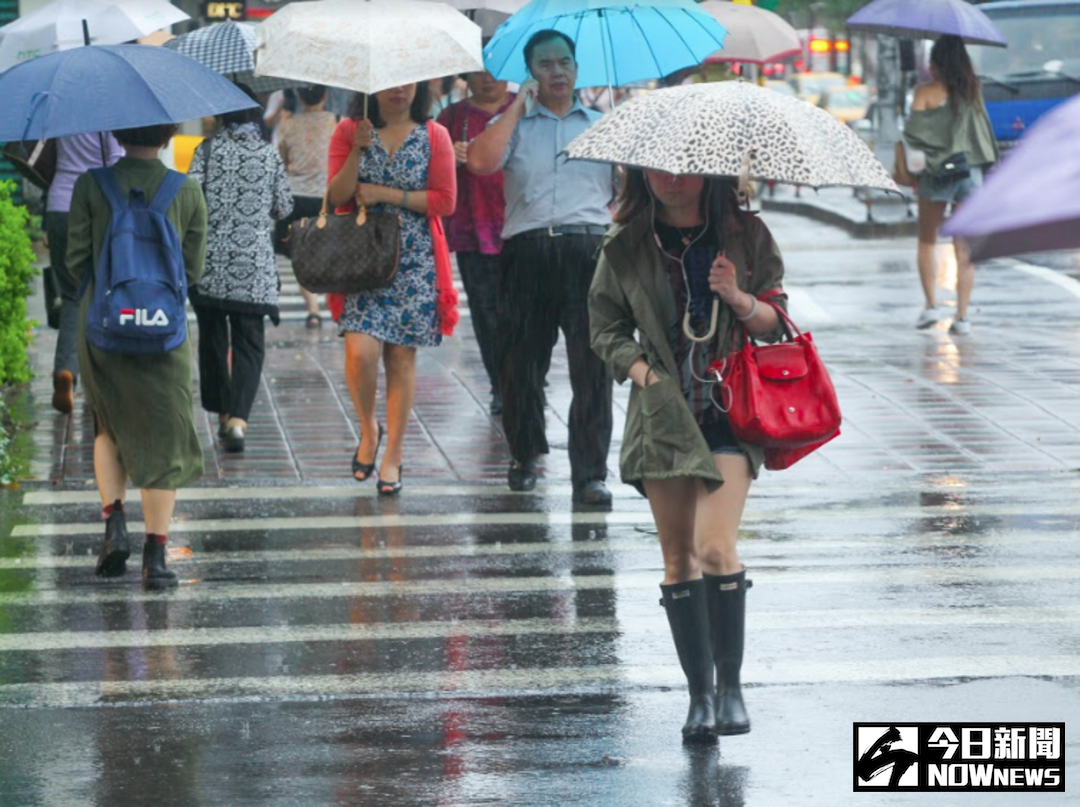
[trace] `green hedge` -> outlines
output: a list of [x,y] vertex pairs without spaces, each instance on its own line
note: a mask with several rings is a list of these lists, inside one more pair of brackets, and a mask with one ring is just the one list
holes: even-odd
[[27,349],[30,341],[26,299],[32,292],[31,282],[36,272],[34,268],[35,256],[27,229],[29,217],[25,207],[16,205],[12,198],[17,186],[13,181],[0,182],[0,387],[29,380],[30,372],[27,357]]

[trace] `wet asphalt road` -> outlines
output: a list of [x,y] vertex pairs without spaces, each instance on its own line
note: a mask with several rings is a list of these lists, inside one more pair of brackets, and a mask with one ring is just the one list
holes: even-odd
[[[801,219],[767,215],[786,257],[795,319],[813,333],[834,375],[845,413],[844,437],[788,472],[765,475],[750,495],[741,548],[752,577],[744,680],[754,731],[710,749],[683,749],[678,740],[686,699],[658,596],[660,562],[645,501],[620,484],[610,514],[571,507],[564,418],[569,396],[564,357],[553,362],[548,417],[554,450],[535,494],[509,494],[500,483],[507,459],[497,428],[483,411],[487,392],[467,321],[455,344],[424,354],[403,497],[387,502],[348,482],[348,455],[356,444],[341,377],[339,340],[290,322],[275,332],[246,456],[221,455],[202,421],[208,473],[199,487],[184,491],[170,538],[182,586],[167,595],[143,594],[135,578],[104,582],[91,575],[101,527],[92,486],[87,414],[56,418],[46,409],[51,333],[35,346],[34,479],[0,500],[0,805],[584,804],[605,805],[1066,804],[1075,799],[1080,743],[1068,732],[1080,710],[1080,620],[1079,477],[1080,285],[1059,271],[1003,262],[980,269],[971,337],[913,331],[918,299],[911,239],[861,242]],[[852,794],[852,721],[1066,721],[1067,793],[1041,795]],[[619,432],[625,390],[617,391]]]

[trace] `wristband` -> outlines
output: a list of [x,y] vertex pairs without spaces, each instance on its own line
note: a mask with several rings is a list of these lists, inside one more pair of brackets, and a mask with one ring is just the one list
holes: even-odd
[[646,375],[644,379],[645,382],[644,386],[649,386],[649,377],[654,374],[654,370],[650,364],[649,366]]
[[758,309],[758,301],[756,297],[752,298],[753,302],[752,308],[748,314],[744,316],[736,316],[736,319],[740,322],[747,322],[754,318]]
[[403,196],[402,201],[400,205],[402,207],[406,207],[408,202],[409,196],[409,190],[403,190]]

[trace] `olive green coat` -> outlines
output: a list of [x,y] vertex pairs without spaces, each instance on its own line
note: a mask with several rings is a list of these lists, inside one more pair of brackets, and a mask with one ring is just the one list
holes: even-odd
[[[708,446],[681,390],[673,350],[669,343],[670,323],[681,318],[652,228],[651,213],[647,212],[611,229],[605,240],[589,296],[591,347],[607,363],[616,382],[625,383],[632,364],[643,359],[661,375],[661,380],[644,388],[632,385],[620,458],[621,480],[641,489],[641,480],[686,477],[699,477],[710,491],[724,483]],[[782,287],[783,269],[782,257],[769,231],[757,216],[740,210],[724,222],[725,255],[740,269],[738,286],[754,296]],[[731,307],[721,304],[717,333],[718,355],[730,354],[738,324]],[[764,460],[764,450],[756,445],[740,444],[749,458],[755,478]],[[764,336],[764,341],[775,341],[783,334],[779,327],[776,333]],[[784,297],[776,300],[786,308]]]
[[[118,448],[119,457],[134,484],[141,489],[176,489],[199,477],[203,470],[203,456],[193,420],[192,361],[189,340],[169,353],[153,355],[121,355],[103,352],[89,345],[85,335],[86,314],[93,291],[93,278],[80,306],[78,353],[84,393],[96,419],[97,427],[112,437]],[[87,173],[78,178],[73,193],[69,222],[67,264],[78,283],[87,271],[93,277],[111,217],[111,207],[93,177]],[[203,272],[206,241],[206,206],[199,183],[187,178],[166,213],[180,237],[189,287],[197,283]],[[143,188],[152,199],[168,170],[160,161],[123,158],[113,168],[125,195],[134,187]]]

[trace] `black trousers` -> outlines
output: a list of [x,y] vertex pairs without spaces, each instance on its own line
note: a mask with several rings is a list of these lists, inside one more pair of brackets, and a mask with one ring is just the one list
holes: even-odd
[[[265,314],[240,313],[209,306],[194,306],[199,328],[198,353],[202,407],[208,412],[224,414],[247,421],[259,387],[265,354]],[[231,371],[229,357],[231,347],[232,352]]]
[[467,297],[474,333],[479,345],[483,364],[487,373],[493,393],[500,390],[498,366],[495,347],[496,341],[497,293],[499,280],[501,255],[488,255],[477,252],[456,252],[458,267]]
[[522,462],[549,451],[545,433],[543,384],[560,328],[565,338],[573,397],[569,414],[569,452],[574,486],[605,478],[612,430],[612,382],[606,366],[590,348],[588,297],[602,237],[590,235],[566,235],[511,239],[504,244],[497,307],[497,340],[503,404],[503,426],[513,458]]

